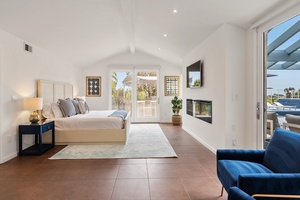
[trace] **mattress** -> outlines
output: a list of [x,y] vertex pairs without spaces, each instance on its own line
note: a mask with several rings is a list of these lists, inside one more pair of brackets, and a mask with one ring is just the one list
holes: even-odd
[[122,129],[124,126],[124,120],[120,117],[116,116],[112,117],[107,117],[112,114],[115,110],[105,110],[103,111],[90,111],[89,113],[85,114],[78,114],[70,117],[62,118],[58,118],[50,119],[55,121],[55,126],[56,130],[87,130],[108,129]]

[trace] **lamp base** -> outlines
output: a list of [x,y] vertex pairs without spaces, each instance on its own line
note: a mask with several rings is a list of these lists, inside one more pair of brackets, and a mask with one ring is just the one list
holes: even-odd
[[33,111],[30,115],[29,117],[29,121],[33,124],[34,124],[38,123],[40,119],[39,120],[39,116],[37,112],[35,111]]

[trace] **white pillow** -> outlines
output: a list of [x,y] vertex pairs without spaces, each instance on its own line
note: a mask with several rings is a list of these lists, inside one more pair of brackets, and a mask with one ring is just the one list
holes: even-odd
[[51,107],[51,103],[45,103],[43,106],[42,112],[42,116],[48,119],[54,118],[55,117]]
[[63,116],[61,109],[59,107],[58,103],[52,103],[51,105],[52,111],[54,115],[55,118],[62,118]]
[[89,111],[86,109],[85,102],[83,101],[79,101],[79,109],[81,114],[85,114]]

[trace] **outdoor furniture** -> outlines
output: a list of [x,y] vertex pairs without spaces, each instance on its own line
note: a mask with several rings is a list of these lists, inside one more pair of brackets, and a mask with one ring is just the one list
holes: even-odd
[[276,112],[267,112],[267,131],[266,138],[264,139],[269,139],[271,138],[273,133],[275,129],[280,127],[280,125],[278,121],[278,118]]
[[296,106],[288,106],[282,105],[282,104],[278,102],[274,102],[274,103],[277,108],[286,109],[296,109]]
[[270,110],[276,110],[277,108],[277,106],[270,104],[272,103],[267,102],[267,108]]
[[277,194],[300,195],[300,135],[290,131],[279,128],[277,128],[274,133],[266,149],[264,150],[254,150],[232,149],[221,149],[217,150],[217,175],[222,185],[222,193],[224,188],[228,192],[231,187],[236,186],[249,195],[258,194]]
[[291,132],[292,131],[298,133],[300,133],[300,116],[298,116],[290,114],[286,114],[286,119],[287,123],[284,122],[283,124],[283,128],[286,129],[288,128]]
[[231,187],[228,194],[228,200],[255,200],[255,198],[259,198],[263,197],[265,199],[276,199],[281,198],[287,199],[285,198],[294,199],[300,199],[300,195],[292,195],[272,194],[255,194],[251,196],[246,193],[239,188],[237,187]]

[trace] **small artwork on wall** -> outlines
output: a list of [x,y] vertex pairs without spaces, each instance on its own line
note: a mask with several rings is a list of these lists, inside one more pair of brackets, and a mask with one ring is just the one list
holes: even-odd
[[86,79],[86,96],[89,97],[100,97],[101,95],[101,77],[99,76],[87,76]]
[[179,96],[179,76],[165,76],[165,96]]

